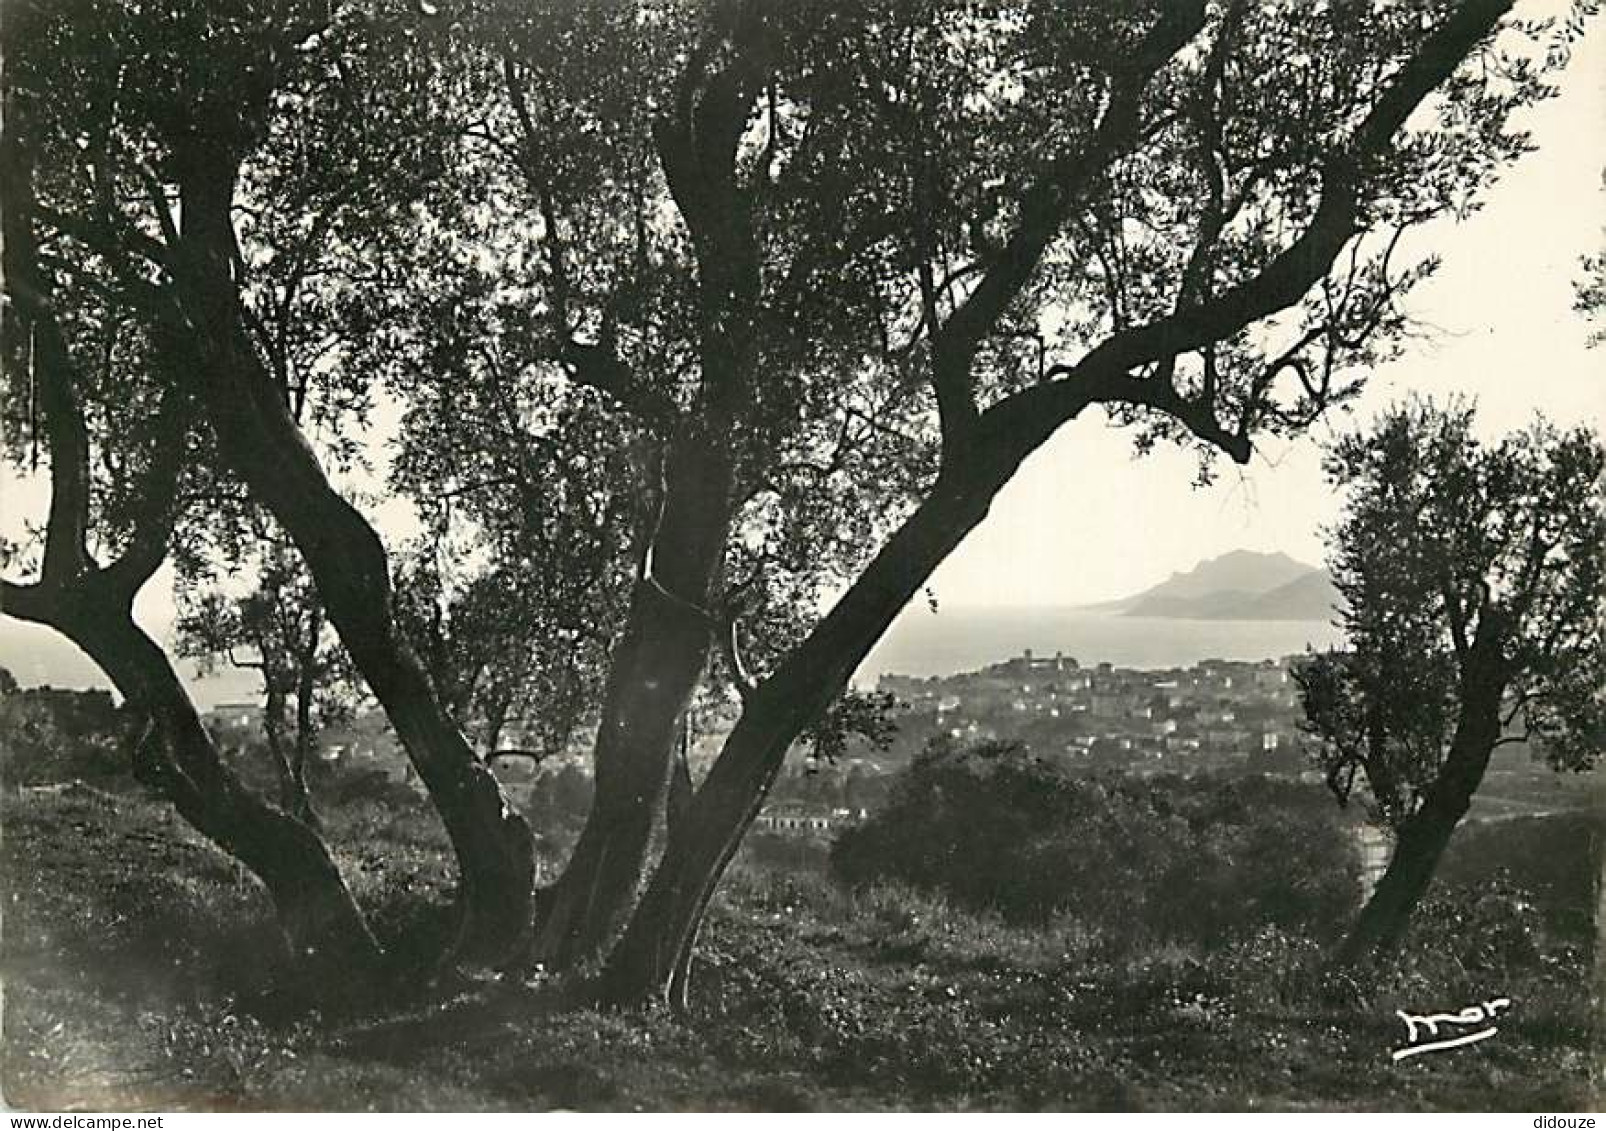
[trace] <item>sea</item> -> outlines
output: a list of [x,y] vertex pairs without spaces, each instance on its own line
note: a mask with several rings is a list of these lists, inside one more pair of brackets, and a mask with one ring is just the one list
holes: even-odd
[[[1120,667],[1146,669],[1190,666],[1209,658],[1259,661],[1339,644],[1343,633],[1324,621],[1257,621],[1142,618],[1066,607],[1011,607],[969,608],[940,606],[935,614],[922,602],[907,607],[854,675],[857,686],[868,687],[883,673],[922,676],[947,675],[980,669],[1030,650],[1048,658],[1060,651],[1087,667],[1105,661]],[[23,685],[52,684],[59,687],[108,686],[104,677],[92,661],[52,630],[0,617],[0,665],[10,669]],[[202,679],[189,662],[177,665],[202,710],[224,701],[253,701],[261,693],[257,673],[226,667]]]
[[855,684],[869,687],[884,673],[927,677],[974,671],[1031,650],[1036,657],[1050,657],[1060,652],[1087,667],[1102,662],[1133,669],[1156,669],[1192,666],[1206,659],[1263,660],[1339,646],[1343,640],[1342,630],[1327,621],[1179,619],[1137,617],[1066,607],[931,608],[914,603],[903,612],[855,673]]

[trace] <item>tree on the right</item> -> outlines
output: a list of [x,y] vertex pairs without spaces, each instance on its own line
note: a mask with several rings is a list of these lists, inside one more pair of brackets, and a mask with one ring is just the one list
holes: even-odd
[[1599,437],[1586,428],[1560,429],[1541,420],[1494,443],[1477,438],[1472,406],[1416,402],[1391,409],[1370,429],[1340,439],[1329,453],[1326,469],[1331,485],[1347,494],[1345,513],[1332,535],[1331,568],[1340,594],[1349,650],[1313,655],[1296,668],[1305,720],[1329,786],[1342,803],[1363,783],[1375,817],[1395,834],[1392,858],[1337,956],[1342,964],[1357,963],[1397,948],[1455,830],[1467,812],[1497,747],[1527,743],[1556,770],[1587,770],[1597,762],[1606,728],[1606,633],[1602,617],[1606,514],[1602,491],[1606,452]]

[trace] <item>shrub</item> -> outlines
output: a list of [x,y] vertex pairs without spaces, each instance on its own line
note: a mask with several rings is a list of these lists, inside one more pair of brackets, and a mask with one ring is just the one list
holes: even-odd
[[7,785],[69,781],[75,778],[102,779],[128,773],[128,743],[132,736],[134,721],[125,711],[114,705],[110,693],[103,690],[75,690],[38,687],[0,692],[0,777]]
[[1316,787],[1269,779],[1075,777],[1015,744],[995,741],[966,748],[940,741],[929,746],[900,776],[886,806],[836,840],[831,861],[837,878],[855,887],[889,879],[945,895],[961,906],[997,913],[1008,921],[1039,923],[1068,912],[1098,925],[1166,940],[1218,945],[1264,926],[1320,936],[1335,934],[1353,911],[1359,888],[1357,852],[1326,796]]
[[1599,877],[1598,863],[1606,846],[1606,810],[1551,813],[1494,821],[1466,822],[1449,845],[1439,871],[1440,883],[1472,889],[1497,889],[1503,881],[1524,889],[1548,931],[1574,942],[1587,942],[1594,937]]
[[1477,885],[1451,883],[1432,890],[1418,910],[1412,929],[1412,950],[1433,950],[1442,953],[1468,972],[1500,974],[1537,965],[1544,933],[1542,916],[1531,892],[1516,884],[1503,872],[1498,872]]

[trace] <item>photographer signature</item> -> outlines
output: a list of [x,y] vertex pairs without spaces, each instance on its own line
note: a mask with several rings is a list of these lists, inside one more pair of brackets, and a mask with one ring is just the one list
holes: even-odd
[[[1452,1012],[1413,1015],[1402,1010],[1395,1011],[1407,1026],[1407,1045],[1392,1052],[1391,1057],[1396,1062],[1422,1053],[1445,1050],[1472,1044],[1493,1037],[1499,1031],[1492,1023],[1499,1011],[1510,1008],[1510,998],[1499,997]],[[1458,1031],[1476,1025],[1486,1026],[1474,1032]],[[1441,1024],[1453,1035],[1440,1037]],[[1428,1039],[1421,1039],[1424,1030]]]

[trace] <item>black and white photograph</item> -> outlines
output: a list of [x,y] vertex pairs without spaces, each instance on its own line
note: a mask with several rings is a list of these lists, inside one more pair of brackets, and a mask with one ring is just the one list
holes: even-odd
[[1599,0],[0,0],[0,1106],[12,1127],[203,1127],[251,1112],[350,1113],[1106,1113],[1518,1113],[1510,1127],[1584,1128],[1606,1102],[1606,21]]

